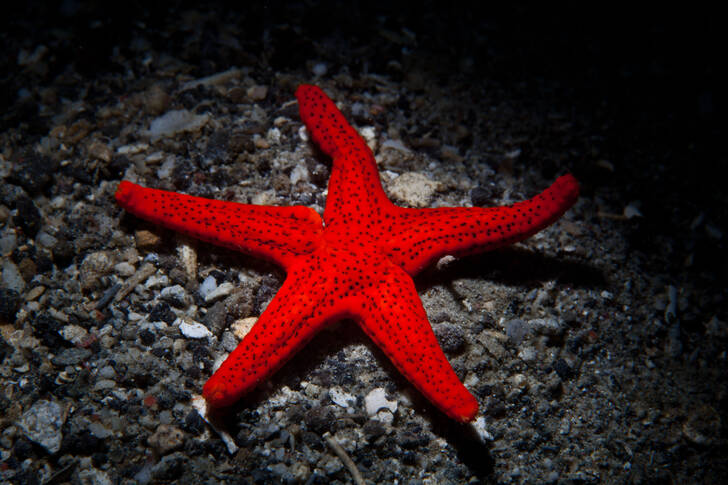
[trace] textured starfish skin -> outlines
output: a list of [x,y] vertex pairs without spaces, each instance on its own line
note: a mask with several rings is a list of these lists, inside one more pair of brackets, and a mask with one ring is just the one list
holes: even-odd
[[301,85],[296,92],[300,114],[314,141],[332,158],[333,163],[323,221],[311,208],[259,206],[207,199],[142,187],[123,180],[116,191],[116,200],[126,210],[142,218],[212,243],[267,259],[285,268],[286,281],[248,334],[203,387],[203,394],[211,407],[218,408],[232,404],[283,365],[324,326],[342,318],[354,319],[411,383],[445,414],[463,423],[472,420],[478,411],[477,401],[460,382],[438,344],[411,278],[426,266],[447,254],[460,256],[495,249],[524,239],[554,222],[577,200],[578,184],[570,173],[557,179],[548,189],[531,199],[510,206],[490,208],[407,209],[392,205],[383,191],[373,155],[367,145],[323,91],[315,86]]

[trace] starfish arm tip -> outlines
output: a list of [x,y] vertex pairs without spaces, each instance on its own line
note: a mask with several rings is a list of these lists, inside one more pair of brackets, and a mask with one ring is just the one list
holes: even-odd
[[469,396],[454,417],[458,421],[463,423],[467,423],[473,421],[479,410],[479,406],[477,400],[470,393]]
[[119,183],[119,184],[115,193],[115,198],[118,203],[123,206],[126,206],[131,198],[135,189],[136,185],[128,181],[124,180]]
[[301,97],[304,96],[307,91],[309,91],[314,88],[321,89],[316,86],[315,86],[308,84],[300,84],[296,90],[295,94],[296,98],[300,100]]
[[562,192],[568,208],[575,203],[579,195],[580,190],[580,186],[578,181],[572,173],[567,173],[558,178],[555,184],[559,183]]
[[225,386],[221,383],[212,378],[211,378],[204,384],[202,394],[208,404],[212,408],[221,408],[226,407],[234,403],[238,399],[230,394]]

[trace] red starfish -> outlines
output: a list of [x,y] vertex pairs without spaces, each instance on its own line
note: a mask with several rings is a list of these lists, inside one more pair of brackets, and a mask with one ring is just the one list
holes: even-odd
[[576,201],[579,185],[570,173],[557,179],[548,189],[531,199],[510,206],[491,208],[406,209],[393,205],[383,191],[372,151],[322,90],[315,86],[301,85],[296,92],[301,116],[315,142],[334,160],[323,221],[311,208],[260,206],[212,200],[142,187],[122,180],[115,198],[124,209],[142,218],[206,241],[274,261],[288,273],[283,285],[248,334],[205,385],[202,393],[213,409],[230,405],[283,365],[325,325],[347,317],[355,320],[400,370],[437,408],[462,423],[472,420],[478,411],[477,401],[460,382],[438,344],[414,286],[412,276],[445,254],[460,256],[494,249],[525,239],[557,220]]

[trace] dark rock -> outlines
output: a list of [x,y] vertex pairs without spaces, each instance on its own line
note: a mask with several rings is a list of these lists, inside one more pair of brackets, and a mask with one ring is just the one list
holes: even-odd
[[156,337],[154,333],[148,329],[143,329],[139,334],[140,341],[141,341],[143,345],[149,346],[154,343]]
[[61,447],[61,453],[66,454],[90,456],[95,453],[103,452],[106,448],[105,443],[87,430],[82,430],[80,431],[64,435]]
[[368,441],[372,441],[381,436],[387,431],[383,423],[376,419],[372,419],[365,423],[362,429],[365,437]]
[[398,434],[398,442],[402,448],[413,450],[427,445],[430,441],[429,437],[420,430],[408,430]]
[[9,323],[13,323],[15,319],[15,315],[20,306],[21,299],[19,294],[17,291],[10,289],[0,288],[0,320]]
[[304,422],[309,430],[315,433],[320,434],[330,430],[332,423],[335,418],[334,413],[330,407],[314,407],[304,416]]
[[168,303],[164,302],[161,302],[155,305],[149,314],[149,321],[154,322],[162,321],[170,325],[177,319],[176,315],[171,309]]
[[46,313],[41,313],[34,321],[32,326],[34,335],[41,340],[43,344],[52,349],[56,349],[61,347],[70,345],[70,343],[63,339],[58,332],[62,326],[61,322],[58,321]]
[[109,173],[109,179],[118,179],[122,178],[126,170],[131,162],[128,157],[122,155],[114,156],[109,164],[108,163],[107,169]]
[[152,471],[152,476],[159,481],[174,481],[183,476],[187,467],[187,459],[177,452],[162,458],[159,463],[153,466]]
[[308,446],[313,449],[320,450],[323,448],[323,442],[319,434],[309,431],[305,430],[301,432],[301,440]]
[[554,369],[558,375],[562,380],[567,380],[573,376],[573,370],[569,364],[562,358],[559,358],[554,364]]
[[24,233],[31,237],[35,236],[40,228],[41,222],[41,214],[33,201],[28,196],[21,196],[16,199],[15,205],[17,210],[17,214],[14,218],[14,223],[22,229]]
[[72,240],[73,239],[68,230],[61,230],[56,236],[57,241],[52,250],[52,260],[60,267],[66,267],[72,260],[76,253]]
[[175,166],[172,173],[172,182],[176,190],[183,191],[191,185],[194,168],[190,162],[186,161],[180,161]]
[[471,190],[470,195],[471,199],[471,203],[476,207],[481,207],[493,205],[493,192],[492,187],[477,186]]
[[201,416],[195,411],[191,411],[185,416],[184,421],[183,430],[193,435],[198,435],[204,431],[205,427],[205,423]]
[[485,410],[485,414],[491,417],[497,418],[505,416],[506,412],[506,407],[504,402],[500,399],[496,398],[488,399]]
[[13,449],[13,456],[20,461],[31,458],[35,455],[35,448],[32,442],[24,437],[19,437],[15,442]]
[[262,279],[263,280],[255,295],[254,302],[254,311],[257,315],[261,313],[261,309],[263,304],[271,300],[272,298],[278,290],[280,284],[278,280],[269,275]]
[[25,151],[16,162],[19,168],[14,171],[10,177],[10,181],[24,188],[29,194],[33,195],[41,192],[49,185],[57,168],[57,162],[50,158],[31,151]]
[[0,363],[4,360],[6,356],[12,354],[13,349],[1,336],[0,339]]
[[442,323],[434,327],[433,330],[443,351],[447,353],[456,353],[464,349],[466,341],[464,332],[460,326],[449,323]]

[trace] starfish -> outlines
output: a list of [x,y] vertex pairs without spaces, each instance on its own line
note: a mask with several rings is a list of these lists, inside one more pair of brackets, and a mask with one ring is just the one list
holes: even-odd
[[193,237],[271,261],[286,270],[285,282],[250,331],[203,387],[203,395],[212,409],[230,406],[277,370],[325,326],[341,319],[353,319],[400,371],[435,406],[457,422],[470,422],[478,412],[478,401],[461,383],[438,344],[411,277],[445,255],[463,256],[490,250],[523,240],[556,221],[578,198],[578,183],[570,173],[560,177],[548,188],[534,198],[508,206],[488,208],[440,208],[414,209],[395,206],[385,195],[371,149],[318,86],[302,85],[296,91],[301,117],[314,141],[333,161],[323,219],[313,209],[302,206],[283,207],[263,206],[213,200],[148,188],[122,180],[115,194],[117,202],[131,214]]

